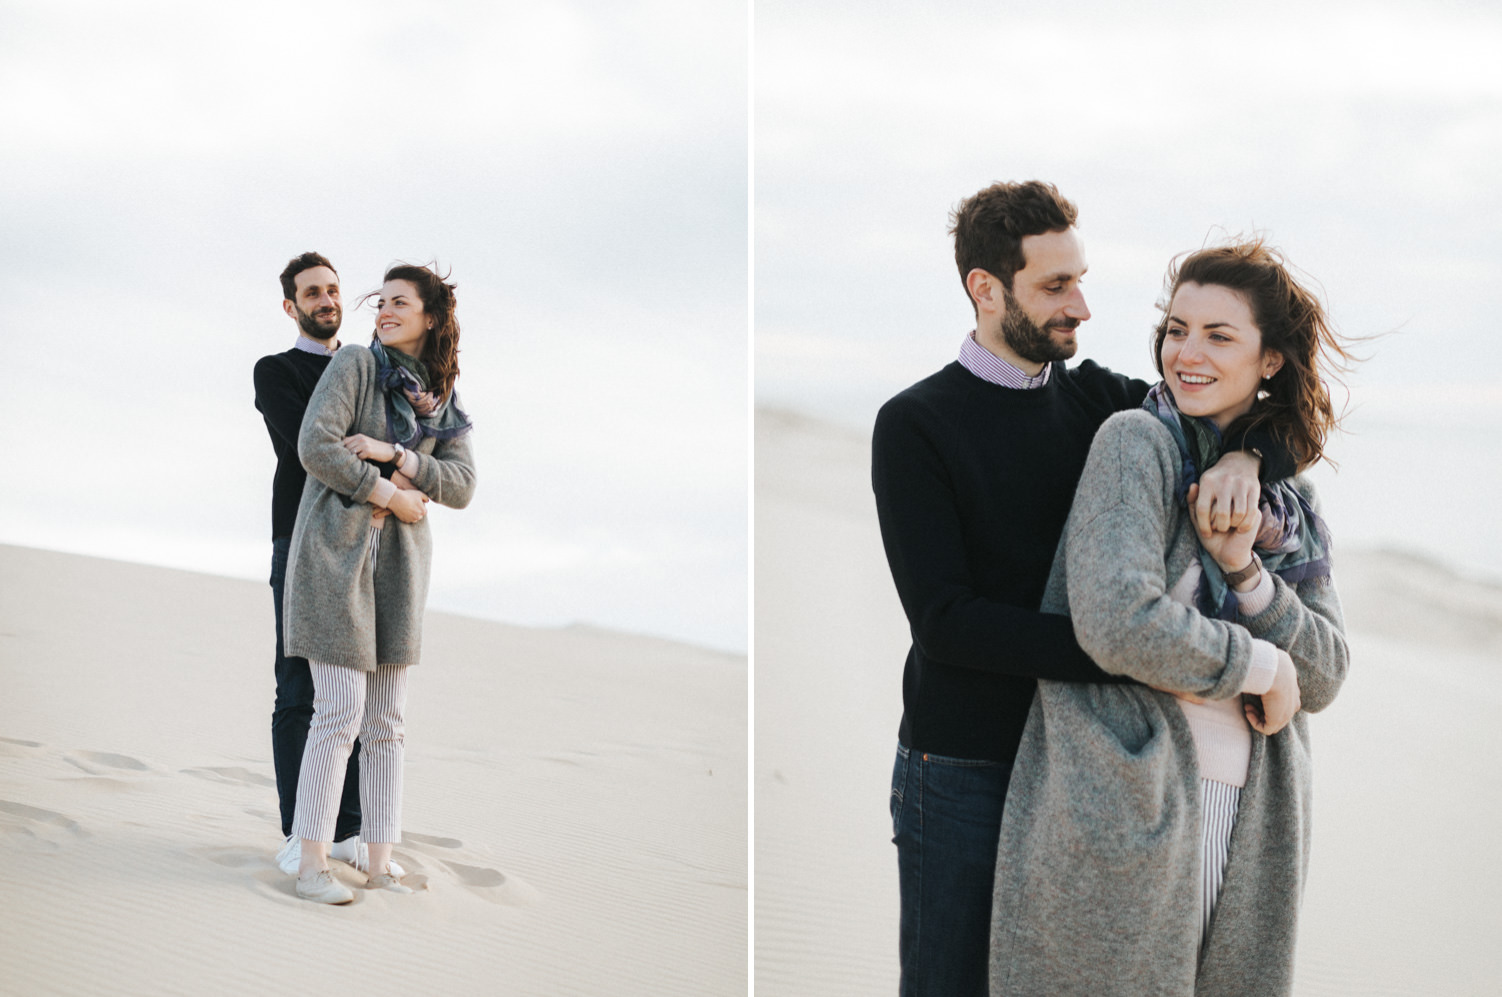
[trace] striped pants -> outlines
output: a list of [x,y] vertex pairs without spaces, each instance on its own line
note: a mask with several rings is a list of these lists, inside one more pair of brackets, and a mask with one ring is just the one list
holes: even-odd
[[1209,779],[1202,779],[1200,790],[1202,823],[1201,910],[1200,943],[1204,946],[1216,902],[1223,884],[1229,843],[1235,823],[1239,804],[1240,788]]
[[401,835],[404,722],[408,666],[381,666],[372,673],[310,660],[309,664],[315,689],[314,712],[301,764],[292,832],[307,841],[332,842],[346,765],[356,736],[361,739],[360,784],[363,841],[381,843],[398,843]]

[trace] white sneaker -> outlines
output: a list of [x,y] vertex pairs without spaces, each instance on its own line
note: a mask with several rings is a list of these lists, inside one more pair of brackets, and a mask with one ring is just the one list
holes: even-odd
[[343,904],[353,902],[354,894],[348,887],[334,879],[330,871],[322,869],[310,880],[297,879],[296,891],[299,896],[314,902],[329,904]]
[[366,889],[379,889],[401,894],[412,894],[414,891],[400,882],[396,877],[388,874],[384,874],[370,877],[366,884]]
[[[343,841],[333,843],[330,848],[329,857],[336,860],[347,862],[360,871],[370,874],[368,846],[358,834]],[[389,873],[399,879],[406,873],[394,859],[389,862]]]
[[288,836],[284,844],[277,854],[275,860],[278,867],[283,873],[290,875],[298,875],[301,857],[301,840],[296,834]]

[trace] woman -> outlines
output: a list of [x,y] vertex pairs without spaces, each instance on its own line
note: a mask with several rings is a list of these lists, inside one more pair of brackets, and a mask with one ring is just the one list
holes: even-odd
[[1330,330],[1318,302],[1259,241],[1201,250],[1170,270],[1164,315],[1156,331],[1154,358],[1163,379],[1140,409],[1107,420],[1093,442],[1042,608],[1071,614],[1079,643],[1105,670],[1135,678],[1143,685],[1040,684],[1014,768],[999,845],[992,928],[992,993],[1059,995],[1287,994],[1291,986],[1297,913],[1307,862],[1310,827],[1309,731],[1304,713],[1328,706],[1345,678],[1348,656],[1339,604],[1329,576],[1328,537],[1307,480],[1263,486],[1259,529],[1200,540],[1189,513],[1197,476],[1218,458],[1222,436],[1256,424],[1286,444],[1301,472],[1320,459],[1335,418],[1319,368],[1348,355]]
[[391,846],[400,839],[406,673],[418,661],[431,558],[426,502],[463,509],[473,496],[475,475],[468,434],[471,426],[455,392],[459,330],[453,286],[426,267],[399,265],[387,271],[378,301],[375,336],[369,348],[346,347],[335,354],[311,398],[299,435],[298,455],[309,473],[295,524],[286,581],[286,653],[308,658],[315,686],[314,713],[303,758],[292,832],[302,840],[297,893],[308,900],[334,904],[352,901],[353,893],[329,873],[328,857],[344,769],[356,735],[361,738],[360,785],[364,840],[369,847],[369,887],[410,893],[390,871]]

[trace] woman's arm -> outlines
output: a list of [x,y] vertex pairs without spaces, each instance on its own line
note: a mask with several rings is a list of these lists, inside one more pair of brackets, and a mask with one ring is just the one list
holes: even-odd
[[382,478],[378,470],[345,448],[341,443],[354,426],[357,415],[356,409],[362,388],[361,364],[355,347],[336,352],[309,400],[298,437],[298,456],[307,472],[335,491],[361,503],[368,501]]
[[[1343,619],[1338,598],[1330,578],[1306,579],[1292,586],[1263,567],[1259,577],[1231,587],[1236,591],[1240,612],[1238,618],[1254,636],[1271,642],[1290,655],[1296,672],[1304,709],[1312,712],[1325,708],[1337,693],[1347,671],[1349,654],[1344,636]],[[1217,534],[1201,542],[1225,571],[1237,571],[1251,562],[1254,525],[1250,532],[1239,534]],[[1311,486],[1301,480],[1294,483],[1313,507],[1318,503]]]
[[1171,598],[1165,574],[1177,463],[1173,442],[1149,414],[1132,412],[1114,416],[1097,434],[1079,486],[1065,534],[1065,568],[1070,612],[1078,642],[1105,671],[1129,676],[1157,689],[1209,699],[1227,699],[1243,691],[1253,652],[1253,638],[1246,628],[1206,617]]
[[[470,433],[453,439],[437,440],[431,454],[423,454],[410,451],[401,468],[412,480],[415,485],[435,502],[456,509],[461,509],[468,505],[473,496],[476,480]],[[458,404],[457,394],[452,403]]]
[[[1270,641],[1286,651],[1292,657],[1297,672],[1303,710],[1316,713],[1331,703],[1342,685],[1349,668],[1349,649],[1344,632],[1343,611],[1331,577],[1305,579],[1292,586],[1274,574],[1272,580],[1275,590],[1270,604],[1260,612],[1237,617],[1255,637]],[[1311,486],[1300,478],[1295,483],[1315,510],[1319,512],[1319,502]]]

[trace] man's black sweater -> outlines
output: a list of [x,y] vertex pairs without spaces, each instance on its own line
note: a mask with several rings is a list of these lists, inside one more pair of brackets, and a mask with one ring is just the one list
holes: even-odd
[[297,452],[297,442],[302,422],[310,397],[332,357],[318,355],[295,348],[261,358],[254,367],[255,406],[263,415],[278,461],[273,484],[272,513],[273,539],[291,535],[306,476]]
[[[960,758],[1013,762],[1038,679],[1098,682],[1124,681],[1100,670],[1078,646],[1069,619],[1037,611],[1095,432],[1112,413],[1141,406],[1150,385],[1115,373],[1087,360],[1072,370],[1055,362],[1047,386],[1027,391],[985,382],[955,362],[893,397],[879,411],[873,436],[873,485],[886,555],[913,637],[903,678],[904,713],[898,737],[909,749]],[[1265,453],[1264,477],[1283,477],[1293,472],[1286,450],[1259,433],[1228,443],[1227,450],[1253,446]]]

